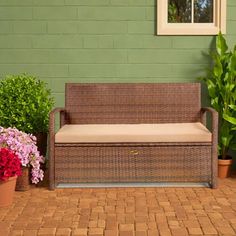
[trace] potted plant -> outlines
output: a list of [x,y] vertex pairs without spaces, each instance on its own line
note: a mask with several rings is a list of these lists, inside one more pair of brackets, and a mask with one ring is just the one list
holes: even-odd
[[6,128],[0,127],[0,148],[7,148],[12,151],[16,155],[17,155],[20,161],[22,167],[22,178],[19,177],[17,181],[17,190],[25,191],[29,189],[30,185],[29,180],[29,176],[28,171],[31,170],[31,183],[37,184],[41,180],[43,180],[44,172],[41,168],[40,164],[44,162],[44,157],[40,155],[40,154],[36,145],[36,137],[18,130],[15,128]]
[[10,150],[6,148],[0,148],[0,207],[3,207],[11,205],[13,198],[16,182],[17,176],[21,176],[21,165],[20,161],[18,157],[15,153]]
[[225,39],[220,32],[216,38],[216,51],[214,51],[210,54],[213,62],[212,66],[207,76],[200,79],[206,83],[208,90],[212,107],[218,112],[219,116],[219,138],[218,142],[219,164],[218,168],[219,177],[223,178],[228,176],[229,174],[230,165],[232,164],[232,158],[229,154],[229,150],[236,150],[236,46],[232,51],[228,50],[228,47]]
[[40,80],[33,76],[25,74],[19,75],[10,75],[0,81],[0,126],[7,128],[8,127],[14,127],[26,133],[33,134],[37,137],[37,143],[40,151],[43,156],[45,156],[46,152],[47,136],[49,124],[49,114],[54,104],[54,100],[51,95],[51,91],[46,87],[46,83]]

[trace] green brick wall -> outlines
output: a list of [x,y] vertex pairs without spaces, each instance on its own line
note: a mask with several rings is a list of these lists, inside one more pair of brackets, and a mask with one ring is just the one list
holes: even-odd
[[[56,106],[62,106],[64,102],[64,82],[188,82],[195,81],[206,66],[208,62],[203,52],[207,52],[213,45],[214,37],[210,36],[156,36],[156,0],[0,0],[0,74],[2,78],[7,74],[12,74],[26,72],[37,76],[48,83],[56,99]],[[228,0],[227,17],[227,38],[231,46],[236,43],[236,0]]]

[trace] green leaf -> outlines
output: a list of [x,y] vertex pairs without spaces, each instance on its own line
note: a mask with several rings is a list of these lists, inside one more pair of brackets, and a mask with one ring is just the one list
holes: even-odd
[[236,111],[236,105],[229,105],[229,106],[232,110]]
[[234,53],[230,58],[229,65],[229,69],[233,77],[234,76],[236,75],[236,53]]
[[230,147],[232,150],[236,150],[236,143],[232,144],[231,143]]
[[226,147],[228,147],[231,139],[229,136],[222,136],[221,139],[222,144]]
[[223,118],[230,123],[234,125],[236,125],[236,118],[234,117],[232,117],[226,114],[223,114]]
[[228,147],[229,147],[230,143],[234,136],[233,135],[229,135],[227,136],[221,136],[221,139],[223,146]]
[[221,140],[223,145],[226,146],[228,146],[228,138],[225,136],[221,136]]
[[213,68],[213,74],[216,78],[220,78],[223,73],[223,69],[221,61],[219,57],[220,56],[217,56],[214,58],[215,64]]
[[218,98],[219,97],[216,97],[211,99],[211,103],[212,107],[216,109],[216,111],[219,111],[220,109]]
[[222,56],[224,54],[225,54],[228,49],[228,47],[226,43],[226,41],[221,32],[220,32],[216,38],[216,49],[218,53],[218,54]]
[[215,97],[215,92],[216,88],[215,90],[215,84],[210,80],[208,80],[207,83],[209,93],[210,97]]

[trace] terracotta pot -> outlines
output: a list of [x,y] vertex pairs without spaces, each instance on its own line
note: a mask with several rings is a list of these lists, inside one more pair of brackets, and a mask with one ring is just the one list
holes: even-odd
[[39,151],[41,155],[45,157],[46,156],[47,148],[47,133],[38,133],[33,135],[37,138],[37,146]]
[[218,177],[221,178],[225,178],[229,176],[232,163],[232,159],[225,159],[227,160],[218,159]]
[[13,201],[14,194],[16,183],[17,176],[15,176],[10,178],[6,181],[0,181],[0,207],[6,207],[11,205]]
[[17,178],[16,185],[16,191],[25,191],[29,190],[31,186],[30,185],[31,181],[30,183],[30,168],[28,167],[22,167],[22,175]]

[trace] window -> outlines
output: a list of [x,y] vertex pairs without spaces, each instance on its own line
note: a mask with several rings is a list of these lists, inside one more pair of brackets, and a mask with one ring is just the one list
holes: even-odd
[[226,22],[226,0],[157,0],[157,33],[160,35],[216,35],[220,31],[225,34]]

